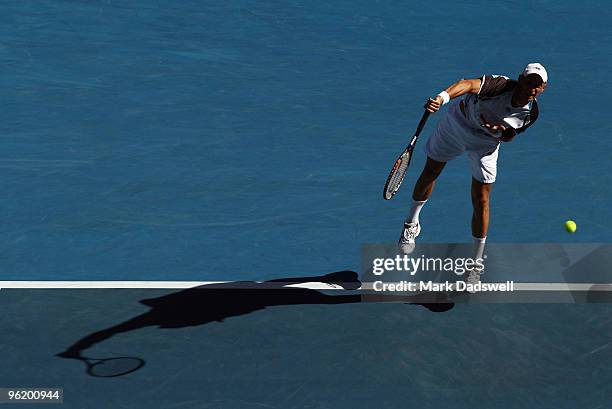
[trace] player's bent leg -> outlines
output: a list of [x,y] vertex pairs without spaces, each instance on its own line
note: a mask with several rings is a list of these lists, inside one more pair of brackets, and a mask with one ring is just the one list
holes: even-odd
[[442,171],[446,163],[437,161],[428,156],[425,166],[418,179],[413,192],[413,202],[408,216],[405,221],[402,233],[399,240],[400,250],[407,254],[414,250],[416,238],[421,233],[421,226],[419,220],[419,215],[422,208],[431,194],[435,181]]

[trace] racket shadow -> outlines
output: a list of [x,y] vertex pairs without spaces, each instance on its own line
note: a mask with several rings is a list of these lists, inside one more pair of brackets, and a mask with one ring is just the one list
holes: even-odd
[[99,358],[84,357],[79,354],[74,354],[74,352],[66,352],[56,355],[64,358],[75,359],[81,361],[86,365],[86,373],[91,376],[96,377],[103,377],[107,378],[123,376],[141,369],[146,364],[143,359],[136,357],[118,357],[97,359]]
[[[244,315],[273,306],[309,304],[344,304],[361,302],[361,294],[357,290],[360,286],[357,273],[352,271],[339,271],[322,276],[285,278],[263,282],[248,281],[206,285],[168,294],[160,297],[141,300],[142,304],[151,307],[149,311],[118,324],[87,335],[80,339],[56,356],[63,358],[79,360],[87,364],[87,373],[92,376],[111,377],[123,376],[141,369],[146,364],[142,358],[128,357],[94,359],[83,356],[84,351],[119,334],[152,326],[160,328],[180,328],[204,325],[213,322],[223,322],[226,318]],[[318,282],[341,287],[347,291],[334,291],[336,295],[306,288],[286,287],[290,285],[300,284],[308,282]]]

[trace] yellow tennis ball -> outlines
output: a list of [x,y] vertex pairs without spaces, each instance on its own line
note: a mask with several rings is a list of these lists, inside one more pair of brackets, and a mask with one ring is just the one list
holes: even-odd
[[576,231],[576,227],[577,227],[575,222],[571,220],[569,220],[565,222],[565,228],[568,233],[573,233]]

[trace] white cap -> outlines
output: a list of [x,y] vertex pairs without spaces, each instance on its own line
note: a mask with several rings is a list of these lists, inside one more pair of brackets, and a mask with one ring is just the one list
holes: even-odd
[[529,63],[525,68],[522,74],[524,76],[526,76],[530,74],[538,74],[544,82],[547,82],[548,77],[547,72],[543,65],[539,63]]

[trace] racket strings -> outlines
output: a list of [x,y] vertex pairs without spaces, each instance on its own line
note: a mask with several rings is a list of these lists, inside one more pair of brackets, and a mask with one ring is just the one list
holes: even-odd
[[408,154],[400,158],[400,162],[391,176],[388,183],[386,191],[386,197],[390,197],[394,195],[398,190],[402,183],[404,177],[406,173],[408,167],[410,155]]

